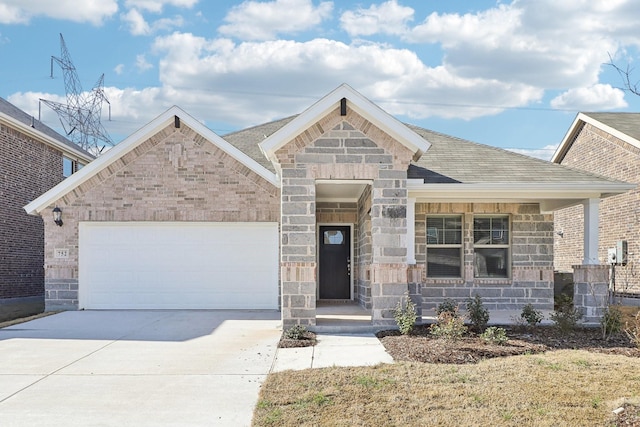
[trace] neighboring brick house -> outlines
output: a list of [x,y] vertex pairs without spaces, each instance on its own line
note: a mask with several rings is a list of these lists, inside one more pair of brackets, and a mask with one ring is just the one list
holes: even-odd
[[92,160],[92,156],[80,149],[48,127],[0,97],[0,321],[26,314],[41,312],[44,308],[44,232],[42,219],[28,215],[22,210],[23,206],[60,182],[76,168]]
[[[640,184],[640,113],[579,113],[551,160],[556,163],[625,182]],[[616,267],[616,291],[640,296],[640,190],[636,188],[627,192],[604,199],[599,206],[599,227],[600,243],[597,254],[598,262],[607,263],[607,249],[615,247],[617,241],[625,239],[628,243],[628,265]],[[555,258],[554,266],[559,272],[571,271],[572,265],[579,264],[583,261],[583,243],[582,210],[576,206],[555,212],[555,225],[556,233],[554,246]]]
[[[317,301],[353,301],[370,311],[373,325],[393,325],[393,310],[407,292],[421,308],[431,309],[448,297],[461,302],[480,294],[489,310],[521,309],[527,302],[542,310],[553,308],[553,210],[628,190],[630,185],[401,123],[347,85],[342,85],[299,115],[220,137],[178,107],[173,107],[82,170],[24,207],[27,212],[45,217],[45,240],[47,309],[232,308],[281,310],[284,328],[295,324],[316,325]],[[49,218],[55,206],[62,210],[64,225],[58,228]]]

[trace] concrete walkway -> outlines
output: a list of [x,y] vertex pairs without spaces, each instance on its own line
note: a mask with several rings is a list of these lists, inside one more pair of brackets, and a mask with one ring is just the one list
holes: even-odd
[[317,345],[312,347],[292,348],[281,348],[277,350],[272,372],[278,372],[288,370],[300,370],[312,368],[320,368],[338,366],[372,366],[382,363],[393,363],[393,360],[373,333],[348,335],[344,334],[329,334],[323,333],[317,335]]

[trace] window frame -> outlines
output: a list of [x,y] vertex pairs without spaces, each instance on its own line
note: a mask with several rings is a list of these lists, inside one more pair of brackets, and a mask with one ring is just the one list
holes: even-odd
[[[427,279],[462,279],[464,274],[464,261],[465,239],[464,231],[465,227],[464,214],[427,214],[425,218],[425,273]],[[429,248],[457,248],[459,252],[459,274],[456,276],[430,275],[429,270]],[[429,218],[442,218],[444,222],[444,218],[454,218],[459,221],[460,225],[459,230],[449,230],[443,225],[442,232],[446,233],[447,230],[452,231],[459,231],[460,235],[460,243],[429,243]],[[439,239],[437,235],[435,239]]]
[[[512,219],[510,214],[481,214],[473,216],[472,232],[473,262],[473,275],[474,279],[487,280],[499,280],[504,279],[509,280],[512,276]],[[478,268],[477,249],[506,249],[505,275],[478,275]],[[476,243],[476,219],[491,219],[492,222],[488,230],[492,237],[496,231],[507,232],[507,243],[493,243],[492,238],[486,243],[480,244]],[[493,219],[499,219],[503,222],[506,218],[507,224],[507,228],[494,229],[493,224]]]

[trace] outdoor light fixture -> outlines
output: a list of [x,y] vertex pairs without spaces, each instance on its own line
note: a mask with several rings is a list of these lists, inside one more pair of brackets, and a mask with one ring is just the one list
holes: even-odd
[[62,216],[62,210],[58,207],[56,206],[53,210],[52,212],[54,221],[58,226],[62,226],[63,225]]

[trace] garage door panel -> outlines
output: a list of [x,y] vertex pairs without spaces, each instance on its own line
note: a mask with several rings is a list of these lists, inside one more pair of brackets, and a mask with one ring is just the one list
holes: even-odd
[[278,236],[277,223],[80,223],[80,308],[108,309],[123,308],[257,308],[274,309],[278,307]]

